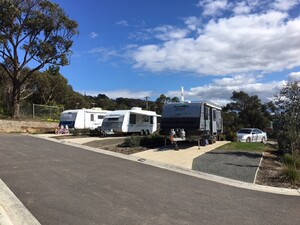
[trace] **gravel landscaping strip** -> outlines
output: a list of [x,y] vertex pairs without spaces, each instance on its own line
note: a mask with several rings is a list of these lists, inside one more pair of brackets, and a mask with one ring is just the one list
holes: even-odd
[[242,151],[232,150],[213,150],[202,155],[194,159],[193,162],[192,169],[195,170],[224,177],[233,179],[241,181],[253,183],[255,177],[256,171],[259,165],[262,155],[261,153],[255,153]]

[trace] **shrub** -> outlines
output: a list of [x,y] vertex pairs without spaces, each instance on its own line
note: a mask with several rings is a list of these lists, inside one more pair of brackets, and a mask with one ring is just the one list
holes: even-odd
[[298,182],[299,180],[300,182],[300,175],[299,171],[295,168],[293,167],[287,166],[284,171],[284,173],[289,180],[294,183]]
[[164,145],[165,137],[157,134],[153,134],[150,136],[141,137],[139,136],[131,136],[126,138],[123,143],[118,146],[125,147],[140,147],[140,146],[149,148],[153,148],[162,146]]
[[140,146],[141,138],[138,136],[129,136],[131,137],[127,137],[124,141],[125,142],[120,145],[122,147],[138,147]]
[[300,169],[300,156],[294,155],[294,156],[290,154],[284,154],[283,159],[283,160],[287,167],[292,167],[296,169]]
[[145,147],[152,148],[163,146],[165,141],[165,137],[157,134],[152,134],[151,136],[147,136],[142,138],[141,141],[141,146]]
[[237,136],[236,132],[231,131],[227,133],[226,136],[226,140],[228,141],[237,142]]

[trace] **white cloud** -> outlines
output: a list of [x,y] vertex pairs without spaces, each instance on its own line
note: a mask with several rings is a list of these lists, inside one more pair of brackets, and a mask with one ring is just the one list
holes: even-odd
[[300,1],[298,0],[275,0],[272,5],[274,9],[280,10],[283,11],[287,11],[294,7],[296,5],[300,3]]
[[228,18],[222,18],[218,20],[211,20],[201,31],[198,37],[194,38],[181,38],[169,40],[157,45],[147,45],[138,47],[131,55],[135,62],[134,67],[156,72],[167,71],[183,72],[184,71],[200,74],[213,75],[220,75],[249,72],[254,71],[279,71],[288,68],[292,68],[300,65],[300,17],[293,19],[289,19],[286,13],[271,11],[264,14],[238,15]]
[[296,81],[300,81],[300,72],[293,72],[289,74],[288,77],[288,81],[291,82]]
[[213,16],[218,15],[223,11],[227,9],[228,9],[229,5],[227,1],[228,0],[199,0],[198,6],[202,7],[203,9],[203,15],[208,16]]
[[81,93],[85,93],[86,95],[97,96],[99,93],[104,94],[110,98],[112,99],[121,98],[119,97],[128,98],[141,99],[145,99],[146,96],[150,97],[154,94],[153,93],[152,91],[138,91],[128,90],[122,89],[122,90],[104,91],[81,91]]
[[93,39],[97,37],[98,35],[99,34],[95,32],[91,32],[89,35],[89,37]]
[[[286,81],[271,82],[263,83],[258,81],[257,77],[250,75],[238,75],[230,78],[215,79],[212,83],[206,85],[195,87],[185,90],[185,99],[195,101],[202,101],[207,100],[221,105],[225,105],[231,101],[230,99],[233,91],[243,91],[251,95],[258,95],[263,102],[267,102],[273,100],[273,98],[286,83]],[[171,91],[166,94],[169,96],[180,96],[180,90],[176,91]]]
[[119,21],[118,21],[114,24],[121,26],[129,26],[129,23],[125,20],[121,20]]
[[151,30],[148,31],[151,33],[155,33],[155,37],[158,39],[165,41],[176,39],[180,39],[185,38],[190,31],[187,29],[182,29],[178,28],[168,25],[163,25],[165,26],[160,26],[155,28]]
[[187,25],[188,29],[192,30],[195,31],[193,30],[198,30],[200,25],[201,25],[202,21],[201,18],[198,18],[194,16],[189,17],[184,19],[184,23]]
[[100,48],[95,48],[88,51],[89,54],[93,54],[99,57],[100,60],[105,61],[106,61],[114,57],[118,57],[121,56],[117,51],[102,47],[98,47]]
[[236,6],[235,6],[233,10],[234,14],[238,14],[236,15],[243,14],[247,14],[251,12],[251,7],[246,4],[248,3],[244,2],[238,2]]

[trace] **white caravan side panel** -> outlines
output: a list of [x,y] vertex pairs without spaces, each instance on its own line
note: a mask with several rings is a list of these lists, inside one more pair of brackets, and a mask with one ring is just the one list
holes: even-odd
[[75,129],[84,129],[85,123],[85,115],[83,110],[78,110],[74,126]]

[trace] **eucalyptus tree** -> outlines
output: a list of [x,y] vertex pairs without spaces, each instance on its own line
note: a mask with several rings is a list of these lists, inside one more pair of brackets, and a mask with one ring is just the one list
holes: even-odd
[[[20,115],[21,90],[28,79],[37,71],[48,65],[63,66],[69,64],[69,57],[72,52],[71,49],[73,43],[72,38],[78,34],[78,25],[76,21],[69,19],[67,15],[59,5],[46,0],[0,0],[1,9],[0,10],[0,64],[9,80],[12,89],[10,92],[10,115],[17,119]],[[24,68],[29,68],[24,74]]]
[[277,113],[275,127],[277,131],[277,135],[279,150],[283,152],[295,153],[296,152],[300,153],[300,81],[295,81],[285,85],[281,90],[279,94],[276,99],[275,104],[278,110]]
[[234,118],[236,129],[242,128],[240,126],[247,127],[254,127],[258,128],[263,129],[270,126],[270,120],[271,116],[268,110],[267,103],[263,104],[257,95],[250,96],[246,93],[242,91],[238,92],[234,91],[231,98],[233,101],[225,106],[223,109],[224,112],[230,112]]

